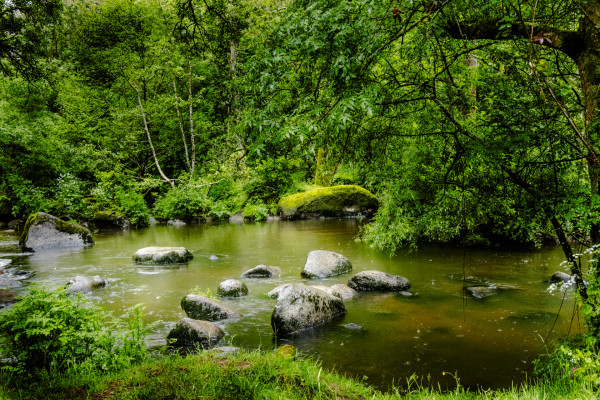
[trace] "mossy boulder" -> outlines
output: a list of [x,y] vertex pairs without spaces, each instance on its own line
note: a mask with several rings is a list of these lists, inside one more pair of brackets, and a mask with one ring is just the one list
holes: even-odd
[[349,281],[348,286],[353,289],[359,291],[407,291],[410,287],[410,283],[408,279],[404,277],[374,270],[369,270],[360,272],[354,276]]
[[352,266],[347,257],[335,252],[323,250],[314,250],[309,253],[304,267],[301,273],[302,277],[312,279],[321,279],[345,273],[352,270]]
[[237,297],[244,296],[248,294],[248,289],[246,285],[242,282],[238,280],[233,279],[229,279],[220,283],[217,290],[217,295],[225,297]]
[[212,299],[198,295],[190,294],[181,299],[181,307],[189,318],[210,321],[215,321],[232,318],[240,317],[240,314]]
[[299,219],[323,217],[334,217],[355,216],[360,214],[367,215],[371,215],[377,210],[379,203],[377,197],[367,190],[358,186],[352,185],[342,185],[338,186],[318,188],[308,191],[287,196],[281,199],[279,203],[280,216],[284,219]]
[[224,332],[214,324],[208,321],[198,320],[187,318],[182,318],[168,334],[167,339],[173,347],[191,347],[200,346],[204,348],[216,345],[224,335]]
[[42,249],[64,247],[71,247],[82,246],[94,243],[91,233],[87,228],[74,223],[66,222],[52,215],[43,212],[39,212],[29,216],[25,224],[22,235],[20,239],[20,244],[23,249],[36,251]]
[[97,211],[93,217],[92,222],[97,228],[102,229],[131,229],[131,223],[124,213],[117,211]]
[[280,276],[282,272],[280,267],[274,266],[263,265],[259,265],[243,273],[242,276],[244,278],[270,278],[274,276]]
[[326,324],[346,314],[347,311],[341,298],[329,294],[321,290],[299,283],[295,283],[285,287],[280,291],[277,299],[277,303],[272,314],[271,320],[271,324],[276,336],[283,337],[298,333],[318,326]]

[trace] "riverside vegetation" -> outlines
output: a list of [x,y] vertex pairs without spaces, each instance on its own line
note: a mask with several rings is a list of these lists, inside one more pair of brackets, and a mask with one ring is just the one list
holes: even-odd
[[[0,223],[44,211],[71,221],[89,222],[97,211],[122,212],[135,229],[149,224],[150,214],[160,220],[224,220],[239,212],[247,220],[260,221],[278,212],[281,197],[315,188],[352,184],[366,188],[379,198],[380,208],[361,236],[375,247],[392,250],[425,242],[441,242],[450,245],[540,245],[550,237],[562,247],[588,333],[580,340],[561,343],[539,367],[545,379],[532,387],[480,396],[592,398],[598,384],[598,352],[600,336],[600,274],[594,247],[600,240],[600,89],[600,1],[594,0],[515,2],[500,0],[409,1],[253,0],[108,0],[104,1],[16,0],[0,2]],[[142,377],[166,374],[191,379],[172,370],[191,368],[194,358],[150,360],[141,343],[141,327],[130,321],[120,337],[94,310],[60,294],[52,294],[38,311],[18,315],[14,310],[40,300],[37,288],[1,317],[8,363],[3,370],[6,397],[63,397],[110,396],[111,390],[123,397],[153,385]],[[269,383],[264,390],[297,390],[289,397],[336,396],[347,398],[378,395],[363,386],[321,371],[310,361],[278,361],[271,354],[240,354],[230,362],[214,360],[207,354],[200,355],[196,367],[249,373],[209,381],[217,397],[238,396],[240,386],[260,397],[255,385]],[[166,397],[186,397],[181,389],[165,384]],[[279,365],[273,375],[251,375],[266,365]],[[37,334],[52,341],[45,347],[24,339]],[[408,396],[443,396],[426,388]],[[71,319],[82,325],[79,331],[67,334]],[[348,385],[360,394],[334,392]],[[37,374],[38,384],[27,378],[22,372]],[[581,262],[586,247],[592,262]],[[473,396],[460,390],[447,396]]]

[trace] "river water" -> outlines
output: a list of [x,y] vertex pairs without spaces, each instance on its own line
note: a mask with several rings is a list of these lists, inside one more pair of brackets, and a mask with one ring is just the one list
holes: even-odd
[[[384,389],[393,384],[403,385],[413,373],[436,386],[453,387],[457,376],[461,384],[469,387],[500,388],[523,382],[533,369],[531,362],[543,351],[545,341],[570,332],[579,332],[581,323],[574,319],[572,293],[568,292],[562,305],[563,292],[550,293],[546,282],[562,261],[561,249],[552,247],[529,251],[474,249],[422,246],[416,251],[402,251],[395,256],[375,250],[357,239],[359,221],[350,218],[287,222],[275,221],[266,223],[171,226],[156,225],[145,229],[128,231],[102,231],[94,235],[95,245],[81,249],[50,250],[20,255],[16,237],[0,232],[0,259],[12,259],[11,269],[33,272],[27,281],[45,282],[50,286],[62,285],[76,275],[99,275],[109,279],[108,286],[91,294],[90,299],[116,314],[136,304],[143,304],[147,322],[161,321],[150,338],[151,344],[161,344],[169,331],[184,314],[180,307],[180,300],[194,288],[215,293],[221,280],[239,277],[245,271],[260,264],[280,266],[283,272],[281,277],[266,279],[242,279],[249,288],[249,296],[220,301],[242,314],[243,318],[218,323],[227,333],[224,343],[243,347],[269,349],[280,344],[293,344],[303,354],[320,360],[324,366]],[[270,319],[275,302],[265,294],[279,284],[295,282],[329,285],[346,282],[355,272],[374,269],[404,276],[412,282],[411,298],[395,293],[366,293],[345,302],[348,312],[342,321],[306,334],[278,341],[274,339]],[[327,279],[309,281],[299,277],[308,253],[318,248],[345,254],[353,264],[353,272]],[[132,262],[132,254],[141,247],[154,246],[183,246],[194,252],[194,259],[186,265],[171,267],[140,266]],[[492,297],[478,300],[465,294],[464,288],[474,282],[501,287]],[[349,322],[363,326],[361,330],[344,328]]]

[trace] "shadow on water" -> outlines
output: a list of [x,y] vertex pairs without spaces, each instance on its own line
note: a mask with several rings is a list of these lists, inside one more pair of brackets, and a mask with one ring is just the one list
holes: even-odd
[[[162,320],[149,340],[155,345],[163,343],[167,333],[184,314],[180,307],[181,298],[195,288],[215,293],[219,282],[231,278],[241,279],[249,288],[249,296],[220,301],[244,315],[240,319],[217,323],[228,333],[224,341],[243,347],[268,349],[282,343],[295,345],[302,354],[320,360],[326,367],[360,378],[383,389],[395,383],[403,384],[414,372],[435,386],[453,387],[455,375],[466,387],[500,388],[523,382],[532,371],[531,363],[543,348],[545,339],[556,319],[553,337],[567,333],[570,329],[572,302],[571,295],[557,316],[563,294],[547,292],[547,280],[562,261],[561,249],[547,248],[530,251],[477,249],[467,250],[437,246],[422,246],[416,251],[402,251],[395,256],[380,252],[357,240],[358,222],[351,219],[310,221],[176,226],[157,226],[135,231],[102,231],[94,236],[96,244],[92,247],[21,254],[14,236],[0,234],[0,259],[11,260],[10,271],[32,271],[32,276],[23,281],[43,281],[50,285],[63,285],[76,275],[98,275],[110,279],[107,287],[91,294],[91,299],[117,314],[136,304],[144,304],[147,322]],[[413,296],[406,297],[396,293],[366,293],[345,302],[348,314],[333,323],[292,337],[276,340],[269,321],[276,301],[266,295],[279,284],[297,282],[327,285],[346,283],[355,272],[374,269],[408,277]],[[299,277],[308,252],[317,248],[343,253],[354,264],[352,273],[326,279],[310,281]],[[156,246],[184,246],[193,252],[195,258],[186,264],[165,268],[134,264],[131,257],[138,248]],[[276,265],[282,269],[282,276],[268,279],[243,279],[240,274],[259,264]],[[480,287],[481,297],[466,289],[471,285]]]

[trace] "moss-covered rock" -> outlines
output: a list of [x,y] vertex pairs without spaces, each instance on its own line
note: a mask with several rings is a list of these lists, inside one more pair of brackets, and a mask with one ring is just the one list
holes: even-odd
[[216,345],[224,335],[224,333],[219,327],[208,321],[197,320],[189,318],[182,318],[170,332],[167,337],[167,340],[175,347],[193,347],[198,345],[205,348]]
[[91,233],[88,229],[77,224],[66,222],[52,215],[43,212],[39,212],[29,216],[25,224],[22,235],[20,239],[20,245],[25,249],[34,251],[48,248],[67,247],[82,246],[94,243]]
[[131,229],[131,223],[125,215],[125,214],[119,211],[97,211],[93,217],[92,222],[97,228],[102,229]]
[[242,276],[244,278],[270,278],[274,276],[280,276],[282,272],[280,267],[274,266],[263,265],[259,265],[243,273]]
[[354,276],[349,281],[348,286],[357,291],[407,291],[410,287],[410,283],[408,279],[404,277],[374,270],[369,270],[360,272]]
[[242,282],[238,280],[233,279],[229,279],[220,283],[217,290],[217,295],[225,297],[237,297],[244,296],[248,294],[248,289],[246,285]]
[[321,279],[345,273],[352,270],[352,266],[348,258],[340,254],[331,251],[321,250],[314,250],[309,253],[304,267],[301,273],[302,277],[312,279]]
[[312,190],[287,196],[281,199],[279,203],[280,216],[284,219],[294,219],[313,218],[322,216],[329,217],[355,216],[359,214],[370,215],[376,211],[379,205],[377,197],[367,190],[358,186],[352,185],[339,185],[341,186],[325,187]]
[[212,299],[198,295],[190,294],[181,299],[181,307],[189,318],[210,321],[215,321],[232,318],[240,317],[240,314]]
[[168,247],[150,246],[138,250],[133,254],[133,259],[136,263],[145,264],[171,264],[186,263],[192,259],[193,259],[193,255],[190,251],[183,247]]

